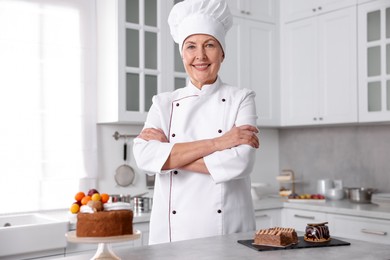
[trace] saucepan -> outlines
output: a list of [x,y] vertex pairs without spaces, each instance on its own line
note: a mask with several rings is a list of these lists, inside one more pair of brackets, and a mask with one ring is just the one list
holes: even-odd
[[348,195],[348,197],[351,202],[360,203],[371,203],[371,198],[372,194],[376,192],[378,190],[371,188],[360,187],[356,187],[354,188],[345,188]]

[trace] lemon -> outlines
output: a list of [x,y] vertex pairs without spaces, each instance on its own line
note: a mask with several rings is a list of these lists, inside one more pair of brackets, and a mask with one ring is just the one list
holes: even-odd
[[93,194],[91,198],[93,202],[94,201],[100,201],[101,199],[101,197],[99,193],[94,193],[96,194]]

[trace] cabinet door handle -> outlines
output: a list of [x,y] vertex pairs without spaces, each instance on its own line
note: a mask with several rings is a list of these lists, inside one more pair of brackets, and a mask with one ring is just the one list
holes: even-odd
[[319,5],[318,10],[322,10],[322,7],[320,6]]
[[246,12],[247,15],[251,15],[251,12],[249,11]]
[[256,218],[264,218],[269,216],[266,214],[262,215],[256,216]]
[[365,229],[361,229],[361,232],[364,233],[377,235],[386,236],[387,234],[387,232],[383,231],[378,231]]
[[313,216],[307,216],[295,214],[294,213],[294,217],[299,218],[310,219],[314,220],[316,218]]
[[312,11],[315,12],[316,12],[316,8],[313,8]]

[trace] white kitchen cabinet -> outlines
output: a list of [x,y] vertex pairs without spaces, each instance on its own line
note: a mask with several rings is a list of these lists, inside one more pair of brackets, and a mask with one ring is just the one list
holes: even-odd
[[381,0],[358,6],[359,37],[358,42],[359,72],[359,122],[373,122],[390,121],[390,1],[386,0]]
[[144,246],[148,245],[149,241],[149,221],[145,222],[143,222],[135,223],[133,227],[136,230],[140,230],[141,232],[141,239],[137,240],[134,241],[134,246]]
[[146,1],[114,0],[96,0],[97,28],[97,77],[98,123],[139,123],[144,121],[153,96],[163,90],[164,80],[168,76],[162,63],[162,54],[166,48],[168,32],[167,17],[169,5],[156,0]]
[[223,81],[231,85],[253,89],[256,93],[256,102],[259,126],[278,126],[280,122],[279,84],[277,70],[278,63],[277,54],[277,43],[276,26],[272,24],[259,22],[234,16],[233,26],[226,36],[226,51],[225,60],[223,61],[219,75]]
[[357,122],[357,63],[356,52],[357,46],[356,7],[351,7],[324,14],[290,23],[284,25],[282,35],[283,47],[281,53],[282,60],[281,64],[282,70],[282,126],[330,124]]
[[282,218],[282,226],[284,227],[288,227],[293,228],[298,231],[305,232],[306,227],[308,223],[317,223],[326,222],[327,218],[326,213],[314,211],[303,210],[295,209],[285,208],[283,209]]
[[290,22],[296,20],[302,19],[315,16],[343,8],[353,6],[357,4],[357,0],[292,0],[294,1],[288,0],[282,0],[281,5],[281,16],[284,22]]
[[231,12],[234,16],[241,17],[245,19],[251,19],[266,22],[275,23],[278,12],[277,5],[278,1],[272,0],[227,0],[228,5]]
[[359,217],[343,215],[331,214],[327,214],[327,219],[331,228],[331,235],[346,238],[361,240],[371,242],[386,244],[390,244],[390,221],[363,217]]
[[358,5],[363,4],[370,2],[379,1],[377,0],[357,0],[357,3]]
[[281,225],[281,209],[270,209],[268,210],[257,210],[255,211],[256,223],[256,230],[263,229],[282,226]]

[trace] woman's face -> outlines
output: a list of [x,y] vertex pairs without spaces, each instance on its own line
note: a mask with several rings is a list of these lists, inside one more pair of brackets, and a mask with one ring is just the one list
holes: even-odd
[[200,89],[201,89],[203,85],[210,84],[214,83],[216,79],[222,62],[224,58],[224,54],[221,46],[217,40],[213,36],[202,34],[196,34],[190,36],[184,41],[182,49],[183,63],[186,71],[189,76],[192,83],[193,84]]

